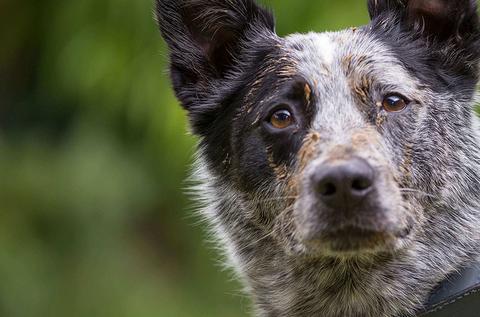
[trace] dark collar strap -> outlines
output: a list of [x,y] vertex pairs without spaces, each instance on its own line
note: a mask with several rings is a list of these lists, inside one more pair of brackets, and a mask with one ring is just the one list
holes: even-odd
[[418,312],[417,316],[428,317],[475,317],[480,316],[480,263],[476,263],[456,273],[451,275],[440,284],[432,293],[424,308]]

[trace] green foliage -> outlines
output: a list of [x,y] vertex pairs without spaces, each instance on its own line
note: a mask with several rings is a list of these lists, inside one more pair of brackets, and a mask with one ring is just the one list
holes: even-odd
[[[239,286],[218,264],[219,256],[204,243],[204,229],[192,215],[191,205],[183,193],[195,139],[187,133],[187,122],[171,91],[166,70],[166,51],[152,19],[152,1],[102,0],[64,1],[42,0],[0,1],[0,32],[2,47],[0,54],[0,278],[0,317],[61,316],[169,317],[220,316],[224,317],[247,316],[249,302],[240,295]],[[315,1],[269,1],[278,15],[278,33],[332,30],[362,24],[368,21],[364,1]]]

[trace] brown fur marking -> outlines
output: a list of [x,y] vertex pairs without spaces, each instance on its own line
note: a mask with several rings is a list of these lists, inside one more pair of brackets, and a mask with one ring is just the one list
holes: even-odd
[[282,164],[278,165],[275,161],[273,155],[272,149],[271,147],[267,147],[266,149],[269,166],[274,172],[275,176],[276,176],[277,180],[282,181],[286,180],[289,176],[290,174],[288,169],[286,165]]
[[312,92],[311,88],[308,83],[306,84],[305,84],[304,88],[305,98],[307,103],[307,107],[310,106],[311,100],[311,96]]
[[316,147],[320,140],[320,134],[315,131],[311,131],[305,138],[303,142],[303,144],[300,150],[298,156],[299,160],[299,165],[300,173],[304,169],[307,163],[312,159],[315,154],[316,150]]

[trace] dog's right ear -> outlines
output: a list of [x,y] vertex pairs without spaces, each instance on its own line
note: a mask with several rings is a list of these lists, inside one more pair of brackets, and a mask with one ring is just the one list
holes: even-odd
[[213,81],[224,78],[236,65],[241,58],[242,44],[249,39],[262,33],[270,34],[274,33],[274,20],[270,12],[257,5],[253,0],[156,0],[156,16],[162,34],[168,45],[170,52],[170,59],[171,75],[175,92],[184,107],[189,111],[198,113],[202,109],[195,109],[202,101],[202,97],[214,93],[207,90]]

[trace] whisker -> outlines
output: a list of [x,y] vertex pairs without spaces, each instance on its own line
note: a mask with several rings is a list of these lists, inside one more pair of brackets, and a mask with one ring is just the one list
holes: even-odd
[[402,188],[399,190],[403,193],[412,193],[419,194],[423,196],[431,198],[435,198],[435,196],[427,193],[423,191],[417,189],[407,188]]
[[284,196],[282,197],[273,197],[269,198],[261,199],[256,200],[256,202],[264,202],[275,201],[279,201],[292,199],[296,199],[299,197],[297,196]]

